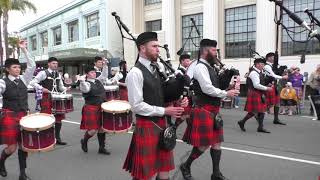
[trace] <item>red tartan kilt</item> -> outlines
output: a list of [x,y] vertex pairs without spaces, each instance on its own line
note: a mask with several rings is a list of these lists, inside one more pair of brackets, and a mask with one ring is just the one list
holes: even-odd
[[261,97],[261,96],[263,93],[263,92],[256,90],[248,90],[247,99],[245,107],[245,111],[249,112],[253,112],[257,113],[258,112],[262,112],[262,113],[266,112],[267,106],[267,104],[262,102]]
[[276,90],[275,88],[277,87],[273,86],[272,87],[272,91],[267,91],[266,94],[266,104],[270,106],[279,104],[280,102],[280,96],[278,95],[276,95]]
[[[167,172],[175,168],[174,164],[173,151],[164,151],[159,148],[159,138],[161,130],[156,126],[149,120],[143,119],[137,116],[136,123],[136,127],[132,137],[127,156],[122,168],[131,173],[132,177],[143,180],[151,179],[156,173],[161,172]],[[156,123],[162,128],[166,128],[166,121],[162,118]]]
[[17,112],[12,111],[7,109],[3,109],[2,111],[3,115],[2,117],[3,117],[0,121],[0,144],[8,144],[6,145],[17,144],[21,139],[20,130],[20,126],[19,121],[20,123],[21,118],[27,114],[25,111]]
[[[43,93],[43,96],[41,102],[40,100],[41,111],[39,112],[43,113],[52,114],[52,101],[49,94],[47,93]],[[65,114],[55,114],[54,117],[55,117],[55,121],[59,123],[60,121],[60,124],[62,120],[65,119]]]
[[190,121],[186,123],[188,124],[186,130],[182,139],[187,143],[197,147],[202,146],[208,146],[223,142],[223,129],[219,130],[215,130],[214,127],[214,120],[210,112],[218,113],[219,111],[219,107],[210,105],[204,105],[201,107],[196,107],[192,109]]
[[87,105],[85,104],[82,109],[82,118],[81,122],[80,129],[91,130],[98,130],[101,126],[101,122],[102,118],[101,113],[101,107],[98,105]]
[[126,87],[124,87],[120,86],[119,91],[120,96],[120,100],[124,100],[128,101],[128,92]]

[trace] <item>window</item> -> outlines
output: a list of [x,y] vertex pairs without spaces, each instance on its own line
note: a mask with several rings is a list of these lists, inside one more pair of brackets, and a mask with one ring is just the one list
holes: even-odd
[[60,26],[53,29],[54,44],[55,45],[60,45],[61,43],[61,27]]
[[146,31],[148,32],[153,31],[160,31],[162,27],[161,18],[160,20],[148,21],[145,23],[146,27]]
[[87,16],[87,38],[98,36],[100,35],[99,18],[98,13],[97,13]]
[[[287,32],[283,27],[282,32],[281,55],[287,56],[288,55],[296,55],[301,54],[304,50],[308,54],[320,54],[320,49],[318,40],[314,38],[308,43],[306,48],[306,43],[296,42],[292,42],[291,38],[296,41],[306,41],[308,37],[308,32],[297,24],[284,12],[283,17],[283,24],[288,28],[289,36]],[[305,8],[308,8],[311,13],[317,18],[320,18],[320,0],[284,0],[283,5],[302,19],[309,23],[310,21],[307,14],[303,12]],[[291,37],[290,39],[289,34]]]
[[[187,43],[185,44],[184,53],[190,53],[192,58],[197,58],[198,56],[198,47],[201,39],[202,39],[203,35],[203,14],[201,13],[202,14],[198,14],[183,16],[182,19],[182,44]],[[197,33],[195,28],[194,28],[191,27],[193,26],[191,21],[190,18],[193,18],[195,21],[197,27],[200,32],[200,38],[199,35]],[[191,29],[192,28],[193,29],[191,35],[190,33]],[[188,40],[189,35],[190,34],[190,40],[189,38]]]
[[249,5],[251,6],[246,6],[228,9],[225,10],[225,40],[226,58],[244,58],[250,56],[248,43],[250,44],[252,49],[255,50],[256,30],[256,5]]
[[46,31],[40,34],[41,38],[41,43],[42,47],[48,47],[48,32]]
[[78,20],[68,23],[68,38],[69,42],[79,41],[77,40],[79,40],[78,27]]
[[31,43],[31,50],[33,51],[37,50],[37,40],[36,35],[34,35],[30,37]]
[[145,1],[145,6],[153,4],[161,3],[163,1],[161,0],[145,0],[144,3]]

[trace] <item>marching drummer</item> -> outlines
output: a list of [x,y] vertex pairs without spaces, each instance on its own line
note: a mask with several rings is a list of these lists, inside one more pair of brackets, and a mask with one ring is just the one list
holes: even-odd
[[[30,85],[34,87],[36,89],[42,89],[43,95],[40,105],[41,107],[41,113],[53,114],[52,113],[52,102],[50,94],[53,92],[64,92],[70,89],[70,87],[65,87],[61,76],[58,72],[58,59],[54,57],[50,57],[48,60],[48,69],[39,72],[36,76],[30,83]],[[54,114],[55,120],[56,120],[55,125],[55,134],[57,142],[55,143],[58,145],[66,145],[67,143],[62,141],[61,138],[60,133],[62,125],[62,120],[65,119],[65,114]]]
[[35,61],[31,57],[26,49],[27,45],[25,41],[20,41],[19,46],[24,54],[27,60],[27,68],[24,75],[20,75],[21,70],[21,66],[18,60],[19,59],[9,58],[5,61],[6,75],[3,79],[0,79],[0,96],[3,100],[0,104],[1,111],[0,124],[1,128],[0,133],[0,143],[8,146],[2,151],[0,159],[0,174],[3,178],[7,176],[7,172],[5,167],[5,163],[6,159],[12,155],[16,150],[19,143],[18,156],[19,161],[20,173],[19,180],[25,180],[30,178],[25,174],[26,165],[27,153],[21,149],[20,138],[19,122],[21,118],[27,114],[28,106],[28,95],[27,86],[31,80],[36,67]]
[[101,119],[102,121],[101,112],[101,105],[105,99],[105,92],[104,87],[102,83],[107,76],[107,63],[103,63],[104,65],[103,69],[100,76],[96,78],[96,72],[94,66],[87,66],[85,70],[86,76],[77,76],[77,78],[80,82],[80,90],[82,91],[84,99],[85,99],[85,103],[82,109],[82,118],[81,122],[80,129],[84,129],[87,130],[84,135],[84,137],[81,141],[81,147],[84,152],[88,152],[88,148],[87,144],[89,139],[97,133],[98,141],[99,145],[99,149],[98,153],[100,154],[109,155],[110,153],[105,147],[105,132],[102,131],[101,126]]
[[107,76],[103,78],[105,79],[101,79],[103,84],[105,84],[109,85],[114,84],[113,81],[109,80],[108,77],[108,60],[104,58],[99,56],[95,56],[94,61],[94,67],[96,74],[97,79],[98,77],[103,73],[101,72],[105,70],[107,75]]

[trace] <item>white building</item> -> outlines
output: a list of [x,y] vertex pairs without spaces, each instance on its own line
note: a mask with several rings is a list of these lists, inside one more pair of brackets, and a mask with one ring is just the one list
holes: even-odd
[[[185,52],[191,53],[193,57],[197,57],[197,46],[202,38],[217,39],[223,62],[240,70],[244,82],[243,76],[248,70],[250,63],[249,46],[263,56],[269,52],[274,52],[276,48],[276,25],[274,21],[275,3],[265,0],[124,0],[120,1],[112,0],[79,0],[53,12],[21,28],[21,35],[29,40],[29,47],[36,56],[38,61],[46,60],[50,56],[56,56],[64,61],[66,71],[81,71],[81,64],[86,64],[97,54],[101,54],[100,50],[110,57],[122,57],[122,46],[120,33],[110,12],[116,11],[123,21],[135,36],[143,31],[158,31],[160,44],[168,44],[173,59],[172,63],[176,66],[178,65],[178,57],[176,53],[185,42],[192,27],[190,17],[194,19],[200,32],[200,38],[194,30],[191,34],[192,41],[188,40],[185,47]],[[320,49],[318,40],[310,41],[305,64],[300,64],[301,51],[306,47],[304,43],[293,43],[284,29],[280,27],[278,43],[280,58],[278,63],[290,66],[295,65],[301,67],[302,73],[314,71],[320,57]],[[302,12],[307,7],[315,16],[320,18],[320,0],[283,0],[284,6],[309,22],[308,16]],[[132,41],[124,39],[125,60],[132,66],[136,60],[137,52],[135,45]],[[283,23],[289,30],[299,32],[304,30],[296,24],[285,14],[283,18]],[[305,40],[308,32],[301,32],[291,36],[296,40]],[[163,51],[161,56],[166,57]]]

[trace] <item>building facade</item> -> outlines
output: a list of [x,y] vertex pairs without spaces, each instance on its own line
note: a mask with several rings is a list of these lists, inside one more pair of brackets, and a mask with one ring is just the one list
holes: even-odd
[[[94,56],[103,56],[116,61],[122,60],[122,50],[121,35],[117,27],[116,22],[111,14],[113,12],[117,12],[123,20],[131,23],[132,19],[132,16],[130,12],[132,6],[130,3],[122,4],[115,0],[79,0],[73,2],[46,15],[24,26],[20,30],[20,36],[24,39],[28,41],[28,48],[36,60],[37,64],[46,65],[48,57],[54,56],[58,58],[59,60],[61,71],[68,73],[74,76],[79,73],[83,73],[83,68],[86,64],[93,63]],[[25,61],[24,57],[21,57],[21,62]]]
[[[157,31],[161,45],[167,44],[171,53],[171,61],[174,66],[178,67],[178,57],[175,53],[184,45],[184,53],[190,53],[193,58],[197,57],[199,41],[203,38],[217,39],[222,62],[240,70],[242,83],[245,81],[244,75],[253,63],[251,53],[255,51],[264,56],[269,52],[274,52],[278,46],[279,64],[290,66],[299,66],[303,72],[312,72],[319,63],[320,53],[319,42],[314,38],[307,43],[302,42],[308,39],[308,33],[284,13],[282,21],[283,25],[278,30],[274,21],[275,15],[275,3],[265,0],[126,0],[122,1],[110,0],[79,0],[53,12],[21,28],[21,36],[29,40],[29,46],[38,61],[44,61],[50,56],[61,58],[67,69],[72,69],[73,74],[81,71],[81,66],[91,61],[93,56],[100,55],[122,59],[122,53],[129,66],[133,65],[137,57],[137,49],[134,42],[127,39],[123,40],[124,53],[122,49],[122,40],[121,35],[111,13],[115,10],[134,36],[146,31]],[[283,0],[283,5],[309,23],[310,21],[303,11],[307,7],[315,16],[320,18],[320,0]],[[306,60],[305,64],[300,64],[300,56],[306,50]],[[200,34],[193,27],[191,19],[192,17]],[[166,52],[161,49],[161,56],[166,59]],[[125,37],[130,37],[124,32]],[[278,42],[276,37],[278,31]]]

